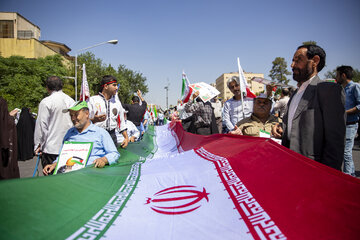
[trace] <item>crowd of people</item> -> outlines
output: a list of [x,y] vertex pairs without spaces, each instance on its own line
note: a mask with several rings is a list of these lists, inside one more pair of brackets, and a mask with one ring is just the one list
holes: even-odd
[[336,83],[321,81],[318,75],[325,65],[326,53],[322,48],[316,45],[302,45],[295,51],[291,66],[293,73],[293,78],[297,83],[297,89],[282,87],[280,96],[273,95],[273,85],[266,86],[266,91],[255,98],[249,98],[241,92],[239,77],[233,77],[228,80],[227,86],[234,96],[223,103],[216,97],[208,101],[203,101],[198,92],[193,93],[192,97],[185,103],[179,100],[178,105],[164,111],[159,109],[156,119],[147,108],[147,104],[140,90],[137,91],[137,96],[133,96],[131,104],[122,104],[117,94],[118,87],[116,78],[110,75],[104,76],[100,83],[98,95],[92,96],[87,102],[83,101],[76,102],[62,91],[62,80],[56,76],[49,77],[46,81],[46,87],[49,95],[40,102],[35,128],[34,141],[34,153],[41,156],[44,175],[52,174],[55,168],[60,150],[65,141],[90,141],[94,143],[87,165],[93,164],[96,168],[115,163],[120,156],[116,147],[126,148],[130,142],[140,141],[150,124],[162,125],[167,121],[180,121],[185,131],[196,134],[207,135],[222,133],[260,137],[264,133],[269,137],[280,139],[282,145],[309,158],[346,173],[355,177],[355,170],[352,155],[352,150],[358,127],[360,112],[360,85],[352,81],[353,69],[349,66],[342,66],[337,68]]
[[[186,131],[197,134],[207,135],[217,133],[226,133],[259,137],[263,131],[262,136],[268,136],[279,140],[282,145],[309,158],[346,173],[355,177],[355,169],[352,157],[352,150],[357,133],[360,114],[360,84],[352,82],[353,70],[351,66],[342,66],[337,68],[336,83],[321,80],[318,75],[325,65],[326,53],[322,48],[316,45],[303,45],[298,47],[293,57],[291,66],[293,73],[293,78],[297,83],[297,89],[290,87],[283,87],[279,96],[274,95],[271,84],[266,86],[266,91],[253,99],[243,95],[240,89],[239,77],[233,77],[228,80],[227,86],[234,96],[222,104],[216,97],[209,102],[205,103],[198,96],[198,92],[194,94],[192,100],[186,103],[178,102],[176,119],[180,121]],[[214,126],[218,126],[217,131]]]

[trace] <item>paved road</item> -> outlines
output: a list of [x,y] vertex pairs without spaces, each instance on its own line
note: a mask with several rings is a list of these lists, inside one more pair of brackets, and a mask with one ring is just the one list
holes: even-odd
[[[20,176],[21,178],[32,177],[34,172],[35,166],[37,161],[37,157],[33,157],[35,158],[25,161],[19,161]],[[356,174],[357,178],[359,178],[360,179],[360,141],[355,141],[355,144],[353,150],[353,157],[355,164]],[[43,176],[42,171],[42,167],[40,162],[38,168],[39,172],[39,176]]]
[[[34,159],[30,159],[26,161],[18,161],[18,164],[20,172],[20,178],[23,178],[32,177],[34,173],[35,168],[37,161],[37,157],[32,158]],[[41,160],[38,165],[38,174],[39,176],[43,176],[42,169]],[[37,176],[37,173],[35,173],[35,176]]]
[[355,141],[354,147],[353,150],[353,158],[355,166],[355,167],[356,173],[355,171],[357,178],[359,178],[360,180],[360,141]]

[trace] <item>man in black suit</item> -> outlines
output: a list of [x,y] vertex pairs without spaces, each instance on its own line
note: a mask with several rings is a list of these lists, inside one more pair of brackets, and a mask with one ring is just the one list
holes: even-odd
[[290,149],[303,155],[333,168],[340,170],[343,160],[345,140],[345,131],[346,127],[345,116],[345,98],[344,91],[340,85],[320,80],[317,74],[322,70],[325,65],[325,51],[320,47],[316,45],[301,45],[297,50],[294,55],[291,66],[294,80],[298,82],[298,88],[289,101],[282,125],[277,124],[272,128],[272,133],[275,137],[282,138],[282,144]]

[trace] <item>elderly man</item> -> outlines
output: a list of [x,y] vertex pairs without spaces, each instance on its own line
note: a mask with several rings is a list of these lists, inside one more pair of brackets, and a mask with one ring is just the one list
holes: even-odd
[[[228,80],[227,85],[230,90],[235,96],[224,103],[223,110],[223,124],[225,127],[224,133],[234,130],[235,124],[241,120],[245,117],[249,117],[251,115],[253,107],[253,99],[245,97],[243,99],[244,103],[242,105],[241,96],[240,83],[238,77],[234,77]],[[244,110],[243,107],[241,107],[244,106]]]
[[[63,140],[63,142],[67,141],[72,142],[93,142],[93,147],[90,154],[87,164],[88,165],[94,164],[94,167],[102,168],[107,164],[111,164],[115,163],[120,156],[112,139],[108,132],[102,128],[98,127],[91,122],[89,116],[89,109],[87,103],[84,101],[78,102],[73,106],[68,109],[64,110],[64,112],[69,111],[72,122],[74,126],[68,130]],[[50,174],[56,167],[57,161],[44,167],[43,172],[46,175]]]
[[269,114],[272,106],[272,102],[265,94],[261,94],[256,98],[254,99],[253,112],[251,116],[241,120],[236,125],[234,130],[229,133],[239,135],[245,135],[259,137],[260,133],[260,129],[270,133],[273,125],[282,121],[279,118]]
[[124,138],[123,142],[121,143],[121,147],[125,149],[128,144],[129,140],[124,122],[124,109],[118,97],[116,97],[117,91],[118,90],[117,79],[113,76],[109,75],[105,75],[102,79],[100,86],[100,90],[99,94],[91,97],[89,102],[90,118],[93,123],[98,126],[108,131],[113,140],[114,144],[117,144],[117,140],[115,131],[118,129]]
[[277,124],[272,130],[273,136],[278,138],[282,137],[282,145],[309,158],[341,171],[344,153],[346,121],[345,123],[345,96],[344,91],[340,85],[320,80],[317,74],[322,70],[325,65],[325,61],[326,53],[322,48],[316,45],[301,45],[295,52],[291,66],[294,80],[298,82],[298,88],[289,101],[287,109],[283,119],[283,125]]

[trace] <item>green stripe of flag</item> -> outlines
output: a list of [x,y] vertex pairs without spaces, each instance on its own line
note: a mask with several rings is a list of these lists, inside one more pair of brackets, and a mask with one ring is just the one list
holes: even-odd
[[[45,177],[21,179],[7,180],[0,181],[0,189],[1,193],[0,198],[0,226],[1,238],[6,239],[64,239],[72,235],[85,224],[106,205],[109,201],[125,184],[132,168],[137,165],[139,166],[144,162],[146,157],[152,157],[156,148],[154,130],[151,126],[141,142],[128,144],[127,150],[119,149],[121,156],[118,164],[106,167],[102,169],[87,167],[81,170],[69,173]],[[138,176],[133,188],[122,205],[122,208],[130,196],[137,183],[140,174],[140,167],[137,167]],[[116,214],[120,213],[121,209]]]

